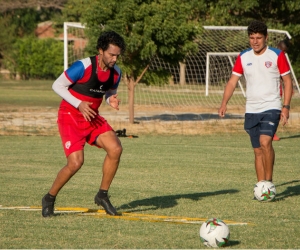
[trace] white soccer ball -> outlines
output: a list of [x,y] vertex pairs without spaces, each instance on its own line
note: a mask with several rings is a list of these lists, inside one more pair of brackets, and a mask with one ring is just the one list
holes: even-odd
[[222,220],[215,218],[211,218],[201,225],[200,230],[200,238],[204,245],[208,247],[214,247],[214,248],[218,247],[222,247],[226,245],[228,243],[230,235],[230,231],[228,226]]
[[275,186],[272,182],[268,181],[260,181],[255,185],[254,190],[254,194],[255,198],[259,201],[273,201],[275,198],[276,194],[276,190]]

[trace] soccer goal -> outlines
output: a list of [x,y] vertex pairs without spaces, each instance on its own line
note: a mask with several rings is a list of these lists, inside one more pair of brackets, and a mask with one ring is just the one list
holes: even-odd
[[[214,85],[220,82],[227,82],[229,74],[231,76],[231,72],[234,65],[235,60],[239,53],[235,52],[207,52],[206,65],[206,96],[208,96],[209,92],[209,87],[210,85]],[[239,79],[238,84],[241,93],[245,98],[246,96],[245,91],[245,87]],[[237,89],[235,92],[237,93]],[[219,72],[222,71],[221,73]]]
[[[174,113],[186,113],[203,111],[204,110],[211,113],[216,112],[221,102],[224,88],[231,74],[237,55],[243,50],[249,47],[247,27],[217,26],[204,26],[202,34],[197,40],[199,48],[199,52],[194,54],[187,55],[185,61],[175,65],[171,65],[156,57],[151,60],[151,64],[148,70],[154,70],[162,68],[170,72],[171,76],[168,82],[161,86],[151,85],[145,85],[142,80],[135,88],[135,109],[147,113],[151,110],[164,114],[169,112]],[[84,55],[84,49],[87,43],[87,39],[84,34],[85,26],[79,23],[66,22],[64,25],[64,65],[65,69],[75,61],[89,55]],[[246,83],[242,76],[233,97],[228,104],[243,109],[245,102]],[[292,39],[288,31],[268,29],[269,34],[268,45],[274,47],[283,39]],[[127,86],[121,82],[118,92],[122,101],[122,105],[126,105],[128,101]],[[298,81],[291,66],[293,83],[295,89],[294,93],[300,93]]]
[[[217,41],[220,42],[220,49],[221,47],[220,53],[212,52],[207,52],[207,62],[211,58],[216,56],[217,58],[221,55],[226,56],[228,55],[228,59],[230,62],[232,68],[233,64],[236,58],[230,58],[230,56],[237,55],[239,54],[235,52],[230,52],[230,50],[239,52],[243,50],[248,47],[249,47],[248,42],[245,45],[244,42],[249,40],[242,36],[247,35],[247,26],[204,26],[204,29],[209,33],[214,33],[215,36],[218,37]],[[282,30],[268,29],[268,33],[269,39],[268,45],[273,47],[277,47],[278,43],[283,40],[288,40],[292,38],[288,31]],[[293,81],[294,88],[300,93],[299,83],[298,82],[291,63],[288,54],[286,53],[287,59],[291,67],[291,73]],[[211,72],[210,69],[210,63],[207,63],[206,87],[207,91],[206,92],[206,96],[209,93],[208,88],[211,82],[209,77]],[[245,91],[243,90],[241,82],[239,82],[239,86],[241,89],[244,96],[245,96]],[[228,44],[228,39],[227,34],[233,41]],[[223,52],[225,46],[227,46],[226,51],[227,52]],[[229,71],[229,76],[231,73]],[[243,39],[239,41],[239,39]],[[222,67],[222,65],[219,66]]]
[[86,46],[87,42],[87,40],[84,34],[84,30],[85,26],[80,23],[72,22],[64,22],[64,70],[65,70],[74,62],[79,59],[82,59],[84,56],[84,50]]

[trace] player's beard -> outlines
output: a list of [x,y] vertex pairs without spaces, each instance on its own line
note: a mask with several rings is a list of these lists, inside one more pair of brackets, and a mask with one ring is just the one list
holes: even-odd
[[105,66],[110,69],[113,68],[116,62],[110,62],[108,63],[104,62]]

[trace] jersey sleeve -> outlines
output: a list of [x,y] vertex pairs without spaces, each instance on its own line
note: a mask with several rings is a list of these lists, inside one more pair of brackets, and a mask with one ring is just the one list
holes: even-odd
[[232,73],[238,76],[241,76],[243,74],[243,70],[241,58],[241,54],[239,54],[237,58],[233,68]]
[[114,90],[116,90],[118,87],[121,80],[122,72],[121,74],[121,70],[116,64],[114,67],[115,72],[114,73],[114,84],[111,89]]
[[80,80],[84,75],[85,69],[84,65],[82,61],[77,61],[71,65],[65,72],[65,74],[68,79],[71,83],[74,83]]
[[280,75],[283,76],[289,73],[290,73],[290,66],[285,54],[282,50],[278,56],[277,63]]
[[106,90],[105,97],[107,104],[110,104],[110,100],[109,100],[111,96],[116,94],[117,93],[117,89],[121,80],[121,76],[122,76],[120,68],[116,65],[114,67],[115,72],[114,73],[114,84],[107,92]]
[[81,102],[81,100],[80,100],[75,97],[69,92],[68,87],[72,84],[63,72],[55,81],[52,86],[52,88],[54,91],[55,92],[65,100],[75,107],[76,108],[78,107]]

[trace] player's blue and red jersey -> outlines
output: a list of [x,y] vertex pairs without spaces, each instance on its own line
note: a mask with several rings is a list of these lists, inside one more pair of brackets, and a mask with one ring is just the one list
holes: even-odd
[[[108,69],[104,72],[98,65],[98,56],[93,56],[77,61],[69,68],[64,72],[65,76],[71,83],[68,90],[75,97],[82,101],[92,102],[92,104],[90,107],[98,113],[98,109],[102,102],[103,97],[108,90],[114,90],[118,88],[121,77],[121,72],[120,68],[116,65],[112,68]],[[80,111],[79,110],[63,99],[60,106],[60,110],[69,111],[76,113]]]

